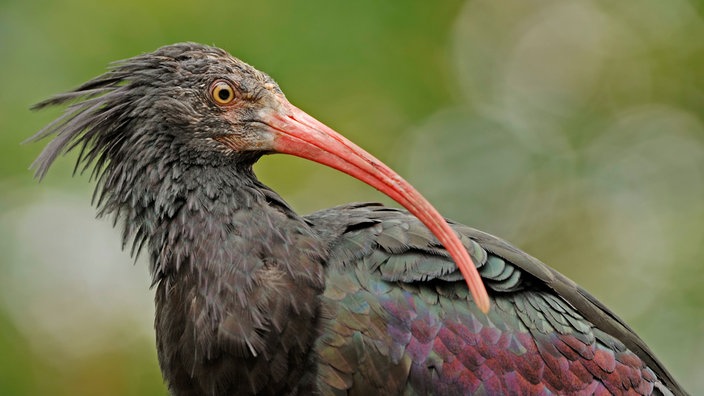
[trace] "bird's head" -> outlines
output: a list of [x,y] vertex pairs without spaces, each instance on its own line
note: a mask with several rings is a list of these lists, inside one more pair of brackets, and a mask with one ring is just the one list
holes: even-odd
[[57,135],[34,164],[38,176],[43,176],[58,155],[79,146],[83,149],[79,162],[86,168],[97,162],[96,167],[98,171],[129,158],[137,158],[142,162],[210,163],[215,166],[231,163],[251,164],[262,154],[274,151],[272,133],[264,122],[272,113],[283,113],[282,104],[287,102],[277,84],[268,76],[220,49],[193,43],[183,43],[163,47],[153,52],[113,63],[109,71],[87,82],[71,92],[58,95],[36,105],[37,109],[52,105],[74,102],[64,115],[35,135],[34,140],[53,134]]
[[[376,188],[401,204],[428,226],[456,261],[465,278],[479,307],[488,311],[488,297],[467,251],[442,217],[413,187],[388,167],[342,136],[291,104],[270,77],[217,48],[191,43],[164,46],[153,52],[115,63],[108,72],[91,80],[72,91],[39,103],[35,108],[73,102],[61,117],[34,135],[33,140],[55,135],[34,164],[38,176],[42,178],[58,155],[80,146],[81,150],[77,165],[84,169],[94,166],[95,172],[103,175],[134,175],[149,167],[166,168],[173,166],[206,165],[212,167],[237,167],[248,168],[265,153],[286,153],[321,163],[346,173]],[[129,163],[130,169],[119,169]]]

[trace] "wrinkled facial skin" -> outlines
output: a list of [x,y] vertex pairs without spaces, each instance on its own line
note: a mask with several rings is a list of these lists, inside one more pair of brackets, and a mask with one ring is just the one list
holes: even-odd
[[[139,99],[151,102],[138,117],[149,120],[141,125],[151,125],[155,130],[143,132],[164,134],[173,138],[173,143],[181,147],[182,158],[200,161],[211,159],[218,163],[225,156],[234,153],[250,152],[256,157],[272,151],[272,135],[262,121],[261,108],[276,109],[284,96],[276,83],[267,75],[240,61],[236,61],[223,52],[204,57],[200,51],[191,57],[184,55],[175,58],[163,57],[155,68],[153,74],[145,75],[145,85],[141,88],[139,79],[131,82],[135,96],[139,94],[140,88],[149,89],[150,95]],[[230,103],[221,104],[213,96],[213,85],[219,82],[228,84],[232,89],[234,97]],[[164,131],[166,124],[171,128]],[[229,144],[222,144],[224,138]]]

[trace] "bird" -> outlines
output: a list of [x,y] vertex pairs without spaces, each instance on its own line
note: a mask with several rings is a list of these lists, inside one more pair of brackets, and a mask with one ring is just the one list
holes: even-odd
[[[216,47],[189,42],[168,45],[110,65],[107,71],[74,89],[34,105],[34,109],[65,105],[65,113],[27,140],[52,138],[31,166],[40,180],[59,156],[73,150],[79,151],[74,173],[89,172],[96,185],[93,200],[99,216],[110,217],[122,231],[122,247],[133,255],[147,254],[155,296],[155,328],[158,359],[164,381],[172,395],[517,395],[582,394],[682,395],[687,393],[643,340],[611,310],[570,279],[502,239],[444,218],[411,186],[383,163],[289,102],[273,78]],[[350,203],[302,216],[254,175],[253,166],[262,156],[276,153],[296,155],[337,169],[371,185],[398,202],[404,209],[373,203]]]

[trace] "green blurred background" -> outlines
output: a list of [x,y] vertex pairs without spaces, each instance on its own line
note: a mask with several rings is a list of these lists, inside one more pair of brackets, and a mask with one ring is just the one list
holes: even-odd
[[[0,395],[165,395],[154,349],[152,296],[143,259],[135,263],[120,249],[119,236],[107,220],[94,220],[88,176],[70,178],[75,155],[60,159],[40,186],[26,169],[44,145],[19,143],[59,114],[59,110],[31,113],[30,104],[66,90],[102,72],[107,63],[183,40],[218,45],[275,77],[294,104],[340,131],[403,174],[447,216],[504,237],[576,280],[629,322],[692,394],[704,394],[704,159],[704,5],[683,0],[576,1],[466,0],[385,2],[369,1],[125,1],[102,4],[85,0],[50,1],[0,0],[0,365]],[[354,179],[302,160],[277,156],[262,159],[257,173],[303,213],[348,201],[389,200]]]

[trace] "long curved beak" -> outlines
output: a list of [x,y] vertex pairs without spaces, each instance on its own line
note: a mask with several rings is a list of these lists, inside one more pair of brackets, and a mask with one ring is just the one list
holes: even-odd
[[291,104],[285,98],[279,97],[281,108],[273,111],[265,121],[273,131],[273,151],[293,155],[317,162],[348,174],[370,185],[396,201],[423,222],[444,246],[460,270],[478,307],[484,312],[488,312],[490,304],[488,295],[474,264],[467,251],[455,233],[435,208],[414,188],[386,165],[338,133]]

